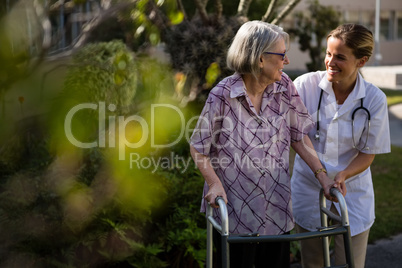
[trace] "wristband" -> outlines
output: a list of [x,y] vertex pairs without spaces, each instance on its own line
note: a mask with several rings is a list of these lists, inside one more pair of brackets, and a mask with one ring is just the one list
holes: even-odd
[[327,172],[325,168],[321,168],[319,169],[314,172],[314,175],[317,179],[317,175],[321,172],[323,172],[327,173]]

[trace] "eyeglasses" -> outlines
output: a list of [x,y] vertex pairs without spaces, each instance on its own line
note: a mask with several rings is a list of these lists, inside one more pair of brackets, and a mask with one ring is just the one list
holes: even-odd
[[282,56],[282,60],[284,61],[285,60],[286,52],[284,53],[280,53],[268,52],[264,52],[262,53],[269,54],[278,55]]

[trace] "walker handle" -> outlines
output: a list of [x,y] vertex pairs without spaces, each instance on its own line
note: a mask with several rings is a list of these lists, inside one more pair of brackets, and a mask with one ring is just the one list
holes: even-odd
[[[347,206],[345,199],[341,192],[336,188],[334,187],[330,189],[330,194],[338,199],[339,209],[340,207],[341,213],[341,222],[343,226],[349,226],[349,219],[348,215]],[[321,209],[323,209],[326,211],[325,213],[330,216],[333,218],[340,218],[336,216],[334,217],[331,216],[334,216],[334,214],[327,209],[325,207],[325,203],[323,195],[323,190],[321,190],[321,192],[322,200],[320,201],[322,205],[321,204]]]
[[217,196],[215,200],[215,205],[219,206],[220,207],[223,200],[224,205],[225,204],[226,204],[222,196]]

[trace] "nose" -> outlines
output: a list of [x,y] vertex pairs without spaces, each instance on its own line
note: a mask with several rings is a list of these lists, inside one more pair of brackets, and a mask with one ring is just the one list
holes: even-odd
[[331,65],[331,66],[335,65],[334,62],[334,57],[326,56],[325,61],[327,65]]

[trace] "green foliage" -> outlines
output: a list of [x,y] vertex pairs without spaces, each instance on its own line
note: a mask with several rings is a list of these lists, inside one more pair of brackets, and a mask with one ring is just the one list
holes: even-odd
[[402,103],[402,91],[398,90],[388,89],[382,89],[387,96],[387,102],[388,106],[394,105],[397,104]]
[[[175,84],[170,68],[155,61],[144,58],[134,58],[121,42],[89,44],[76,54],[68,71],[62,92],[55,102],[44,115],[26,118],[18,123],[18,128],[8,136],[4,135],[0,148],[0,240],[0,267],[202,267],[205,256],[205,218],[198,210],[200,202],[203,180],[193,164],[186,168],[180,164],[148,169],[130,164],[129,155],[135,153],[142,157],[159,159],[172,153],[190,163],[188,144],[183,140],[176,146],[167,150],[152,150],[148,141],[140,148],[129,148],[116,136],[116,146],[100,147],[85,149],[75,147],[67,140],[63,123],[69,110],[77,104],[105,102],[107,108],[111,103],[116,105],[116,111],[105,111],[112,117],[135,115],[141,116],[149,126],[155,122],[156,142],[168,142],[172,139],[176,139],[180,122],[172,117],[172,112],[159,108],[152,117],[149,110],[150,104],[170,103],[174,108],[179,106],[172,100]],[[99,141],[99,110],[85,109],[73,118],[72,127],[75,132],[85,133],[88,142]],[[144,133],[144,129],[127,124],[125,131],[128,139]],[[104,124],[106,136],[113,132],[112,124]],[[122,155],[126,159],[119,159],[119,150],[124,147],[126,151]]]
[[136,92],[137,74],[137,67],[133,59],[133,55],[121,41],[117,41],[95,43],[85,46],[74,55],[72,59],[72,65],[69,69],[64,85],[63,95],[68,98],[77,100],[78,103],[88,102],[93,103],[97,103],[101,101],[117,105],[117,113],[121,114],[127,111],[131,103]]
[[[182,73],[186,76],[185,85],[181,93],[186,98],[192,100],[200,96],[203,90],[210,90],[218,81],[234,72],[226,67],[226,54],[229,46],[238,29],[245,21],[257,19],[262,19],[269,5],[269,1],[256,0],[251,2],[248,11],[247,17],[238,16],[239,1],[222,1],[222,9],[218,8],[215,1],[209,1],[201,2],[201,6],[207,2],[205,10],[207,14],[203,17],[201,11],[197,9],[197,5],[192,1],[183,1],[184,10],[187,15],[180,24],[175,25],[171,25],[161,28],[161,39],[166,45],[166,51],[170,56],[173,68],[177,71]],[[221,10],[222,16],[219,15]]]
[[[187,20],[177,25],[170,27],[166,33],[166,51],[170,54],[172,61],[172,65],[174,69],[185,74],[187,78],[187,90],[195,84],[200,89],[209,89],[218,81],[232,72],[226,68],[226,55],[228,47],[238,29],[241,25],[241,21],[236,18],[232,18],[228,19],[224,18],[216,23],[205,24],[200,18],[196,17],[191,20]],[[215,83],[206,80],[207,71],[211,64],[216,64],[215,70],[218,75],[215,75]]]
[[[60,144],[63,139],[68,145],[69,141],[65,140],[65,119],[73,109],[78,109],[79,105],[85,105],[89,104],[96,105],[97,109],[85,109],[73,114],[74,116],[70,128],[74,137],[78,140],[84,142],[90,142],[95,140],[99,140],[99,131],[104,130],[99,128],[100,121],[104,121],[107,129],[108,116],[122,115],[131,111],[134,97],[137,91],[138,83],[138,66],[133,54],[122,41],[116,40],[109,42],[104,42],[89,44],[85,46],[73,55],[70,66],[68,67],[62,91],[54,102],[54,106],[50,116],[56,129],[52,130],[60,135],[55,142]],[[99,116],[101,108],[104,112],[104,120]]]
[[336,11],[331,7],[321,6],[317,0],[311,0],[308,14],[300,12],[295,14],[296,20],[296,27],[288,30],[289,33],[295,35],[299,38],[300,50],[303,51],[308,51],[311,60],[312,61],[306,64],[308,71],[325,70],[324,59],[325,50],[326,44],[323,48],[323,42],[331,30],[336,28],[340,23],[340,13]]
[[[159,9],[155,10],[158,13],[162,11],[166,14],[165,22],[175,24],[180,23],[183,18],[183,14],[179,12],[176,6],[176,1],[172,0],[157,1],[141,0],[136,1],[130,1],[133,4],[128,8],[119,11],[119,14],[103,21],[95,28],[90,31],[88,41],[91,42],[108,42],[116,39],[123,40],[129,47],[135,51],[139,51],[153,45],[157,45],[161,41],[160,30],[149,18],[152,7],[153,5]],[[129,1],[124,0],[115,0],[113,5],[125,4]],[[152,17],[155,17],[156,13],[153,13]]]
[[373,175],[373,180],[375,196],[375,207],[376,219],[370,231],[369,240],[370,243],[382,238],[387,238],[402,232],[402,201],[400,197],[400,194],[402,190],[402,182],[399,175],[402,174],[402,168],[401,164],[402,158],[402,148],[392,146],[390,154],[383,154],[377,155],[371,166],[371,170]]
[[[196,266],[202,267],[205,261],[206,251],[206,229],[200,227],[197,221],[200,217],[193,212],[199,210],[199,205],[197,206],[189,205],[187,208],[175,203],[174,214],[170,216],[164,229],[168,231],[167,236],[167,242],[166,244],[168,252],[173,253],[168,257],[171,259],[172,267],[198,267]],[[195,218],[190,216],[198,216]]]
[[[249,8],[248,17],[249,20],[261,20],[261,19],[268,7],[270,1],[262,0],[253,0],[250,4]],[[222,0],[223,10],[223,15],[227,17],[231,17],[236,16],[239,4],[239,1],[226,0]],[[186,12],[191,19],[196,13],[196,9],[193,1],[182,1]],[[213,13],[215,10],[215,6],[214,8],[215,2],[213,1],[208,1],[207,8],[208,12]]]
[[[26,10],[22,9],[27,7],[20,3],[20,8],[11,9],[16,4],[15,2],[6,4],[4,0],[0,9],[0,43],[2,44],[0,48],[0,62],[2,63],[0,67],[0,99],[2,99],[2,94],[11,87],[11,85],[20,79],[26,77],[26,73],[31,69],[29,65],[32,56],[38,56],[32,54],[36,44],[35,39],[29,39],[26,30],[28,23],[33,32],[37,31],[39,25],[34,21],[28,21],[25,15]],[[6,12],[5,8],[7,5],[10,9]]]
[[[239,2],[226,0],[222,1],[221,10],[214,1],[207,1],[200,3],[201,7],[205,2],[208,21],[203,20],[200,16],[201,13],[194,1],[176,1],[172,0],[158,1],[140,0],[135,3],[132,8],[123,11],[115,18],[108,19],[91,32],[90,41],[109,41],[114,38],[125,40],[126,44],[136,51],[143,51],[151,46],[161,43],[166,44],[166,51],[170,57],[174,70],[185,74],[185,81],[179,95],[183,98],[183,103],[193,100],[203,90],[209,90],[222,78],[232,73],[226,66],[226,52],[234,36],[241,24],[248,20],[261,19],[269,6],[269,2],[261,0],[251,1],[246,18],[237,16]],[[116,0],[116,5],[123,2],[123,0]],[[282,5],[284,1],[279,1],[277,6]],[[209,74],[207,70],[213,64],[214,68],[209,69]],[[222,10],[222,16],[218,15]],[[276,15],[275,11],[272,16]]]
[[[145,224],[151,220],[149,213],[132,207],[127,210],[124,200],[119,199],[118,192],[111,194],[111,181],[101,177],[98,169],[95,177],[86,171],[80,172],[75,179],[60,173],[50,174],[51,167],[44,172],[39,170],[25,171],[20,171],[8,176],[2,177],[0,200],[0,224],[2,231],[1,238],[2,242],[0,260],[0,265],[8,267],[112,267],[118,263],[121,268],[134,262],[134,267],[163,267],[163,261],[156,257],[162,250],[160,245],[151,243],[143,243],[146,239]],[[95,165],[89,169],[97,169]]]
[[48,151],[48,140],[44,139],[45,132],[44,127],[45,125],[43,116],[32,116],[19,121],[16,126],[16,130],[18,134],[8,138],[0,148],[0,177],[10,175],[18,171],[41,170],[45,169],[53,160],[53,156]]
[[205,216],[199,212],[204,181],[199,171],[195,166],[191,158],[187,142],[183,141],[174,147],[169,151],[183,158],[191,164],[186,169],[181,166],[176,166],[169,170],[161,170],[157,171],[164,176],[167,180],[166,190],[170,192],[167,201],[167,205],[165,212],[161,217],[166,219],[161,222],[157,222],[160,237],[165,236],[164,241],[165,252],[164,256],[170,265],[170,267],[202,267],[205,261],[206,251],[206,221]]

